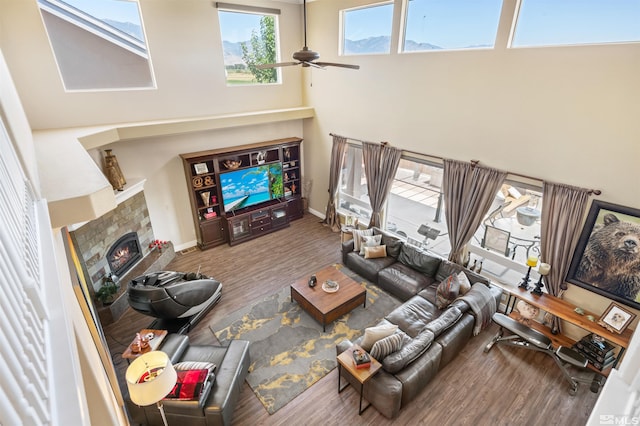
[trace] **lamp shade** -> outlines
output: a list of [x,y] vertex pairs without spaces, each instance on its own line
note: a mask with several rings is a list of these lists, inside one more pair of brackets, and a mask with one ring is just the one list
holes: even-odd
[[143,406],[151,405],[160,401],[172,390],[176,383],[177,379],[177,374],[167,355],[163,352],[159,351],[152,351],[142,355],[133,361],[127,369],[125,377],[131,401],[138,405]]

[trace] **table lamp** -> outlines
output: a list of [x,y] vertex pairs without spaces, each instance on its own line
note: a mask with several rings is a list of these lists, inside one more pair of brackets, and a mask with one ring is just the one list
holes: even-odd
[[547,263],[541,263],[539,268],[538,271],[540,275],[538,282],[537,281],[535,288],[530,292],[539,296],[543,294],[541,289],[544,286],[543,281],[543,277],[544,277],[549,274],[551,267],[551,265]]
[[528,267],[527,273],[523,279],[523,280],[519,286],[519,288],[524,288],[522,289],[528,290],[529,288],[530,276],[531,268],[537,266],[538,262],[538,257],[534,256],[529,256],[526,263]]
[[160,411],[165,426],[167,426],[167,421],[161,401],[175,386],[177,379],[177,374],[167,355],[163,352],[159,351],[151,351],[140,356],[132,362],[126,371],[126,381],[131,401],[140,406],[147,406],[155,403]]

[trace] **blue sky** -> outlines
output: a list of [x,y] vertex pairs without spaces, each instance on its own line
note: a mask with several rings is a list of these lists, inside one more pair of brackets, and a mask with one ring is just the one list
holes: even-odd
[[140,25],[140,19],[138,5],[137,1],[117,0],[62,0],[66,3],[86,12],[99,19],[111,19],[123,22],[131,22]]
[[219,13],[220,27],[223,40],[233,42],[238,42],[250,40],[252,29],[259,29],[259,23],[262,15],[243,13],[220,11]]

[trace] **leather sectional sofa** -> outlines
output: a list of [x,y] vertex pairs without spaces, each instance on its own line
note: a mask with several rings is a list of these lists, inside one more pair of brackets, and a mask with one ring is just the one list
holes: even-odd
[[[378,325],[398,325],[398,332],[405,333],[401,349],[389,355],[382,361],[383,367],[364,387],[364,396],[380,413],[389,418],[395,418],[401,409],[419,394],[443,367],[455,357],[472,337],[478,316],[484,316],[483,320],[489,322],[493,312],[482,312],[477,316],[478,304],[473,307],[462,297],[443,309],[438,309],[436,302],[436,290],[439,284],[452,274],[463,271],[471,283],[483,283],[484,289],[472,287],[472,292],[480,291],[488,301],[484,309],[490,305],[494,312],[500,301],[502,293],[500,289],[490,285],[487,279],[461,266],[406,245],[400,240],[385,232],[374,228],[374,234],[382,234],[382,244],[387,247],[387,257],[368,259],[353,250],[354,244],[353,240],[342,243],[343,264],[350,269],[401,300],[403,304],[388,314]],[[349,348],[352,344],[361,344],[362,337],[353,342],[343,341],[336,346],[338,354]],[[359,384],[346,373],[345,377],[354,387]]]
[[[168,424],[184,426],[216,426],[231,425],[236,402],[247,374],[250,362],[249,347],[249,342],[241,340],[232,340],[228,346],[208,345],[190,345],[188,336],[177,334],[169,334],[159,349],[167,354],[172,364],[189,361],[194,362],[208,362],[216,365],[214,372],[215,378],[214,382],[208,382],[209,389],[205,388],[199,401],[175,400],[162,400]],[[156,405],[141,407],[134,404],[127,396],[126,401],[128,410],[133,424],[154,425],[163,425],[161,414]]]

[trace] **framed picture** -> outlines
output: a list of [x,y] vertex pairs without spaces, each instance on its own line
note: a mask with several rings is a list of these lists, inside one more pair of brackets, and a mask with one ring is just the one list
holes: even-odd
[[486,225],[484,237],[482,241],[482,247],[499,252],[508,258],[510,252],[509,245],[510,236],[510,232],[506,231],[490,225]]
[[206,163],[195,163],[194,166],[195,173],[199,175],[200,174],[208,173],[209,172],[208,167]]
[[358,220],[355,216],[351,215],[346,215],[345,218],[345,226],[348,227],[356,227],[358,222]]
[[610,305],[598,321],[598,324],[606,328],[610,331],[621,334],[634,319],[636,315],[620,306],[615,303],[611,303]]
[[594,200],[591,205],[586,221],[575,250],[567,276],[567,281],[636,309],[640,309],[640,209],[636,209]]

